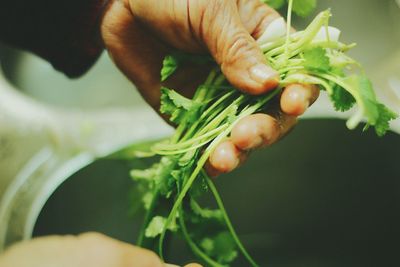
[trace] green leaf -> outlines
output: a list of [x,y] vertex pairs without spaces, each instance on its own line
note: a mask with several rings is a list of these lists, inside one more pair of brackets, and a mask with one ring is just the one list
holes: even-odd
[[[145,231],[145,236],[149,238],[153,238],[156,237],[161,234],[166,223],[167,219],[167,218],[160,216],[157,216],[153,217]],[[176,223],[176,220],[174,220],[170,225],[167,229],[174,232],[177,231],[178,227]]]
[[171,174],[173,170],[175,165],[174,160],[168,157],[162,157],[160,162],[158,166],[158,169],[156,175],[156,179],[155,183],[160,192],[160,194],[168,198],[171,196],[175,187],[175,180]]
[[375,125],[375,130],[378,136],[382,137],[390,129],[390,125],[389,122],[398,118],[398,115],[394,112],[392,111],[382,104],[378,104],[379,115],[378,119]]
[[367,125],[375,125],[376,122],[379,116],[377,104],[375,94],[373,90],[372,86],[369,80],[365,76],[361,75],[352,75],[347,77],[343,80],[346,85],[345,88],[348,92],[352,94],[356,100],[359,110],[348,120],[347,125],[350,129],[354,129],[361,121],[363,118],[367,118]]
[[181,66],[186,63],[189,63],[199,65],[208,64],[206,63],[214,62],[212,58],[209,56],[205,55],[201,55],[191,54],[180,52],[176,52],[174,53],[166,56],[163,61],[163,65],[161,71],[161,81],[164,81],[168,79],[172,74],[176,72],[177,68]]
[[200,246],[208,253],[212,252],[214,249],[214,241],[212,239],[208,238],[204,238],[201,242]]
[[192,199],[191,198],[190,206],[193,212],[197,215],[205,219],[215,219],[219,221],[222,221],[223,219],[223,215],[221,211],[222,210],[214,210],[206,208],[202,208],[197,202]]
[[302,17],[306,17],[310,15],[314,10],[316,8],[317,0],[294,0],[293,3],[293,12],[297,15]]
[[131,176],[133,180],[138,181],[144,180],[146,181],[150,181],[155,179],[157,173],[157,169],[152,167],[144,170],[139,170],[137,169],[131,170],[130,175]]
[[[293,0],[293,12],[297,15],[302,17],[306,17],[310,15],[315,10],[317,2],[317,0]],[[260,0],[264,3],[267,4],[273,8],[276,9],[281,9],[285,4],[289,0]]]
[[320,47],[316,47],[316,48],[309,49],[304,52],[303,55],[305,61],[304,63],[304,67],[309,70],[314,71],[326,72],[330,70],[331,69],[329,57],[326,54],[326,50]]
[[165,57],[163,61],[163,65],[161,71],[161,81],[165,81],[168,78],[175,72],[178,67],[178,62],[177,58],[171,55],[169,55]]
[[347,84],[351,89],[356,99],[360,109],[359,112],[354,115],[349,119],[348,124],[349,128],[354,128],[361,120],[365,116],[367,120],[367,124],[364,130],[368,129],[369,126],[374,126],[376,132],[378,136],[383,136],[389,129],[389,122],[392,120],[397,118],[397,114],[390,110],[385,106],[377,101],[375,93],[373,89],[372,84],[366,76],[362,75],[354,75],[346,78],[345,80]]
[[279,9],[283,7],[286,2],[286,0],[260,0],[264,3],[267,4],[271,7],[275,9]]
[[162,95],[161,96],[162,105],[160,110],[162,113],[171,115],[175,110],[176,109],[180,108],[184,108],[185,110],[189,110],[192,105],[192,100],[189,99],[185,97],[173,90],[169,89],[165,87],[162,87],[161,90]]
[[334,106],[335,110],[343,112],[348,110],[352,108],[356,102],[355,98],[348,92],[340,86],[337,85],[332,88],[333,92],[331,96],[330,94],[330,98]]
[[373,89],[372,84],[366,76],[362,75],[361,76],[357,76],[359,85],[359,91],[363,101],[363,104],[368,121],[369,124],[374,125],[375,125],[379,117],[379,111],[375,93]]
[[232,237],[229,232],[225,231],[219,233],[212,238],[205,237],[201,242],[200,245],[209,256],[217,258],[218,262],[225,264],[229,264],[230,263],[237,258],[238,254],[235,243]]
[[199,117],[200,109],[202,106],[202,104],[193,101],[185,97],[173,90],[163,87],[161,89],[161,103],[160,112],[167,115],[170,115],[170,121],[179,124],[185,119],[187,123],[194,123]]
[[150,207],[154,197],[154,194],[153,193],[148,191],[149,192],[147,192],[143,195],[142,200],[143,205],[146,210],[149,210]]
[[153,238],[161,234],[162,232],[167,219],[165,217],[159,216],[155,216],[151,221],[146,229],[145,234],[145,236],[149,238]]
[[161,87],[161,103],[160,112],[167,115],[170,115],[170,121],[180,124],[188,111],[194,106],[193,101],[181,95],[175,91],[164,87]]

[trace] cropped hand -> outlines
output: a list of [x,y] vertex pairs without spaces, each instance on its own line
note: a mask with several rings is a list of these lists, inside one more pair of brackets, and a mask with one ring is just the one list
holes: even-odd
[[[154,109],[158,110],[160,99],[160,72],[163,58],[172,51],[176,49],[191,53],[211,54],[230,83],[243,92],[256,95],[265,93],[275,88],[279,82],[279,74],[269,66],[256,41],[272,21],[280,16],[276,11],[257,0],[171,0],[167,1],[153,0],[114,0],[109,5],[101,23],[101,34],[105,45],[111,57],[124,74],[135,84],[145,99]],[[280,104],[268,114],[255,114],[242,119],[234,128],[229,139],[219,145],[211,155],[208,166],[208,172],[213,175],[231,171],[243,162],[248,152],[253,149],[271,145],[284,135],[294,126],[297,116],[301,115],[319,95],[316,87],[297,84],[293,84],[284,89],[280,99]],[[188,66],[185,70],[178,72],[169,80],[167,85],[185,95],[191,95],[195,89],[204,79],[209,69],[197,66]]]
[[[26,241],[13,246],[0,256],[0,267],[92,267],[175,267],[175,265],[164,264],[155,253],[129,244],[118,241],[97,233],[88,233],[78,236],[53,236],[37,238],[30,241]],[[184,267],[201,267],[200,265],[194,264],[190,264]]]

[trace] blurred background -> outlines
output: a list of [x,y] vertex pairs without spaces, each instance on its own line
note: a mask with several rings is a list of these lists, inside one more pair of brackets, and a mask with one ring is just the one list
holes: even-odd
[[[70,80],[53,70],[48,63],[28,53],[0,46],[0,165],[0,250],[17,241],[34,236],[98,231],[125,241],[134,242],[141,220],[140,215],[132,216],[132,192],[135,186],[128,176],[129,168],[143,166],[146,162],[103,159],[97,160],[129,144],[155,140],[167,136],[171,131],[144,102],[135,89],[112,64],[105,53],[88,74],[77,80]],[[399,167],[400,125],[398,119],[394,124],[394,132],[378,139],[373,132],[348,131],[342,118],[346,116],[335,113],[325,97],[321,97],[291,134],[282,141],[267,150],[256,152],[245,166],[231,174],[220,177],[217,183],[232,219],[245,244],[262,266],[308,266],[361,266],[365,267],[400,266],[398,256],[400,249],[400,171]],[[400,113],[400,2],[395,0],[320,0],[317,10],[331,7],[333,15],[331,25],[342,29],[342,41],[359,43],[350,54],[363,64],[379,93],[379,98]],[[183,263],[192,257],[180,240],[171,240],[169,255],[172,262]],[[304,20],[296,19],[296,28],[301,29],[308,23]],[[239,261],[236,266],[247,266]]]

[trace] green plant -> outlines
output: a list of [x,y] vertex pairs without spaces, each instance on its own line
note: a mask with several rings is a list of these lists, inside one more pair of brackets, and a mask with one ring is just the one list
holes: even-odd
[[[203,168],[209,156],[216,146],[228,136],[236,123],[245,116],[262,111],[285,86],[293,83],[314,84],[328,93],[336,110],[345,112],[355,105],[358,109],[347,122],[348,128],[353,129],[363,120],[367,121],[364,130],[371,126],[375,128],[376,134],[382,137],[389,128],[389,122],[397,116],[377,100],[372,85],[357,62],[345,54],[354,44],[347,45],[339,41],[339,30],[328,26],[331,14],[329,10],[319,13],[305,30],[293,33],[289,31],[291,24],[291,11],[295,6],[298,14],[305,15],[315,6],[315,1],[303,0],[303,5],[289,0],[287,24],[281,34],[272,38],[260,38],[260,46],[271,66],[280,73],[281,82],[278,88],[262,96],[253,96],[242,93],[231,86],[226,80],[218,67],[214,68],[204,83],[200,85],[191,100],[168,88],[162,88],[161,106],[160,111],[170,117],[170,121],[177,125],[176,131],[170,139],[158,143],[151,147],[150,155],[159,156],[160,160],[147,170],[132,170],[131,177],[145,188],[142,199],[146,212],[144,223],[137,244],[143,246],[145,241],[163,257],[163,244],[167,232],[180,232],[194,253],[209,266],[227,266],[237,257],[239,250],[252,266],[258,266],[239,240],[225,209],[217,190]],[[209,59],[177,54],[165,58],[162,73],[162,80],[168,79],[183,61],[190,60],[198,62]],[[218,208],[212,209],[200,206],[199,196],[209,191],[215,198]],[[277,21],[270,26],[282,28],[282,22]],[[280,4],[285,1],[273,1]],[[156,248],[153,241],[158,242]]]

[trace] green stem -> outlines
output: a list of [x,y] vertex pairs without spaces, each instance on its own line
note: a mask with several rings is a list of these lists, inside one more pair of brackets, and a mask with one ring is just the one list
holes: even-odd
[[157,145],[153,146],[152,150],[155,152],[161,152],[170,151],[176,152],[172,154],[177,154],[182,153],[187,151],[179,152],[177,151],[179,151],[186,148],[190,146],[189,150],[194,149],[192,145],[202,141],[204,141],[204,139],[209,140],[205,143],[208,143],[210,139],[212,139],[222,130],[226,127],[226,123],[217,128],[202,135],[188,139],[189,140],[182,142],[177,143],[179,144],[163,144],[161,143]]
[[183,215],[182,209],[180,209],[180,212],[179,221],[183,235],[186,240],[186,241],[194,253],[208,264],[208,266],[215,267],[224,267],[224,265],[222,265],[217,262],[210,257],[201,250],[191,238],[187,230]]
[[198,133],[198,134],[202,134],[209,131],[209,130],[219,126],[227,117],[227,116],[231,111],[232,108],[239,105],[244,98],[243,94],[236,99],[220,113],[213,119],[212,118],[211,122],[206,121],[206,123],[207,125],[201,129]]
[[155,205],[158,199],[159,195],[159,190],[157,189],[155,190],[154,191],[154,197],[153,195],[152,201],[149,208],[146,212],[144,220],[140,230],[138,238],[136,242],[136,245],[140,247],[142,247],[145,235],[145,231],[149,222],[152,217],[152,214],[156,205]]
[[181,205],[183,200],[190,188],[193,183],[202,169],[204,165],[208,159],[212,151],[215,147],[221,141],[230,133],[231,127],[223,132],[217,137],[215,138],[198,161],[196,167],[187,181],[184,186],[182,190],[179,194],[172,208],[165,224],[159,240],[159,251],[161,259],[163,259],[163,244],[165,237],[166,232],[173,219],[176,217],[176,214]]
[[211,134],[214,134],[212,135],[208,138],[200,143],[193,145],[187,148],[185,148],[178,150],[178,148],[174,150],[173,148],[171,149],[154,149],[154,152],[160,155],[173,155],[182,154],[192,150],[197,149],[207,144],[221,132],[229,126],[228,124],[224,124],[214,130],[217,130]]
[[209,92],[208,92],[209,90],[208,85],[211,85],[216,76],[216,71],[214,70],[212,71],[211,71],[203,85],[200,86],[199,90],[196,90],[195,96],[193,97],[193,101],[197,101],[202,102],[206,97]]
[[203,170],[203,174],[206,178],[208,186],[210,189],[217,203],[218,207],[221,211],[226,224],[231,234],[231,235],[239,249],[243,255],[249,262],[253,267],[257,267],[259,266],[246,250],[239,238],[233,226],[224,206],[221,198],[215,186],[211,180],[205,172]]
[[197,162],[196,167],[188,179],[183,188],[176,199],[164,226],[159,241],[159,251],[161,259],[163,259],[163,243],[165,238],[166,232],[172,221],[176,216],[177,212],[181,205],[183,200],[187,193],[190,189],[192,184],[199,175],[210,155],[214,150],[218,144],[228,136],[231,131],[238,121],[239,121],[244,117],[254,113],[266,102],[276,95],[278,90],[276,90],[266,96],[263,100],[256,104],[241,112],[234,122],[233,121],[226,130],[222,132],[211,142]]
[[289,0],[288,6],[287,19],[287,23],[285,47],[285,60],[287,61],[290,57],[290,48],[289,46],[290,42],[291,24],[292,18],[293,0]]
[[310,24],[302,33],[301,38],[295,42],[291,42],[287,47],[286,45],[278,47],[264,54],[269,58],[271,58],[276,56],[281,57],[283,62],[287,57],[286,53],[288,52],[290,53],[289,58],[297,54],[307,47],[307,44],[311,42],[321,28],[329,18],[330,14],[329,9],[318,14],[317,16]]

